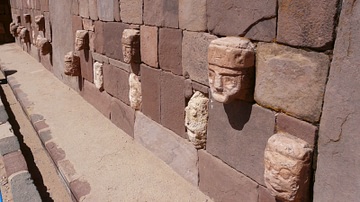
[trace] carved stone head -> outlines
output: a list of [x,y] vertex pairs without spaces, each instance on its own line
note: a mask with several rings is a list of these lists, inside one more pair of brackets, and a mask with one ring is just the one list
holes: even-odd
[[24,26],[20,25],[18,27],[17,25],[16,34],[19,36],[22,29],[25,28]]
[[46,55],[50,53],[52,49],[52,48],[51,44],[49,40],[39,35],[38,34],[36,41],[36,45],[37,47],[40,51],[41,55]]
[[126,29],[123,31],[122,40],[122,50],[123,54],[124,62],[129,63],[140,63],[140,32],[139,30],[131,29]]
[[185,109],[186,114],[185,119],[185,125],[187,129],[188,139],[189,137],[190,142],[194,144],[194,146],[198,149],[204,148],[206,143],[206,138],[208,119],[208,105],[209,99],[200,92],[196,91],[189,101],[188,105]]
[[311,168],[311,161],[312,147],[307,142],[287,133],[280,132],[269,138],[266,146],[264,156],[265,171],[264,174],[265,183],[271,194],[282,201],[308,201],[309,184],[311,180],[310,172]]
[[212,96],[216,101],[223,103],[228,103],[235,99],[240,99],[246,101],[253,101],[253,94],[255,75],[254,63],[255,61],[255,46],[248,39],[239,37],[226,37],[224,38],[220,38],[212,41],[209,46],[208,53],[209,83]]
[[35,17],[35,21],[36,27],[38,31],[44,31],[45,29],[45,20],[44,15],[38,15],[36,16]]
[[21,29],[19,35],[20,38],[22,42],[27,43],[31,42],[30,41],[30,34],[27,28],[25,28],[25,27]]
[[13,22],[11,23],[10,24],[10,33],[15,37],[17,37],[18,36],[17,29],[19,26],[20,25],[14,22]]
[[65,75],[74,76],[79,76],[81,71],[80,68],[80,57],[74,54],[76,53],[72,52],[73,51],[69,52],[65,55],[64,60],[65,66],[64,71]]
[[75,46],[75,50],[79,51],[84,49],[88,49],[89,47],[89,38],[88,31],[86,30],[78,30],[76,31]]
[[103,64],[99,62],[95,62],[93,65],[94,82],[96,88],[100,90],[103,89]]

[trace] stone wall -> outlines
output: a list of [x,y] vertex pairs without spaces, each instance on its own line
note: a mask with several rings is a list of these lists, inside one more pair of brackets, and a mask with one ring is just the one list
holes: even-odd
[[[350,33],[357,32],[358,6],[356,0],[321,0],[317,1],[303,0],[237,0],[60,0],[11,0],[13,21],[29,30],[30,41],[16,36],[17,43],[62,81],[77,91],[106,117],[164,161],[187,180],[217,201],[308,201],[356,200],[359,158],[355,156],[360,147],[356,137],[356,115],[359,110],[357,102],[358,60],[356,53],[358,40]],[[38,38],[48,40],[53,50],[46,55]],[[35,19],[42,15],[44,21],[41,29]]]

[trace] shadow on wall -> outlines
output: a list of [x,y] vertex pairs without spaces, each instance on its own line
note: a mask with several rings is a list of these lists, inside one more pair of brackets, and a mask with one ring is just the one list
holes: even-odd
[[4,0],[6,1],[0,1],[0,45],[6,43],[14,42],[15,41],[11,34],[10,33],[9,27],[12,20],[11,14],[10,5],[8,0]]
[[249,121],[252,109],[252,104],[250,103],[238,100],[236,101],[234,101],[228,104],[223,104],[224,109],[226,113],[230,124],[233,129],[237,130],[241,130],[243,129],[245,124]]

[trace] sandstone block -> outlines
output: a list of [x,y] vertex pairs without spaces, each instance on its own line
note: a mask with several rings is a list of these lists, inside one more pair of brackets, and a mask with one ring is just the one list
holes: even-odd
[[[241,35],[246,34],[247,29],[263,19],[271,18],[276,16],[276,11],[277,1],[275,0],[266,1],[258,0],[249,1],[247,0],[240,0],[236,1],[230,0],[207,0],[207,18],[208,16],[207,26],[209,31],[217,35],[230,36],[237,36]],[[277,28],[273,27],[275,29]]]
[[246,38],[249,38],[253,40],[260,41],[271,42],[275,40],[276,38],[276,34],[277,18],[273,17],[275,18],[273,18],[259,22],[250,29],[245,35]]
[[182,75],[182,62],[181,64],[182,58],[182,31],[179,29],[161,28],[159,31],[159,60],[160,68],[166,70],[170,71],[175,74],[178,75]]
[[99,62],[101,63],[105,63],[109,64],[109,58],[103,55],[96,53],[92,52],[92,56],[94,60]]
[[141,91],[142,97],[142,112],[153,120],[159,123],[160,123],[160,89],[161,83],[159,78],[161,77],[161,70],[152,68],[145,65],[141,65],[141,80],[142,88],[141,86],[142,92]]
[[315,146],[315,141],[317,129],[317,127],[304,121],[297,119],[282,113],[280,113],[277,117],[276,126],[277,132],[285,132],[295,136],[305,141],[311,145],[311,146]]
[[84,18],[89,18],[89,0],[78,0],[79,4],[79,15]]
[[311,172],[312,148],[308,143],[287,133],[282,133],[281,132],[270,137],[267,143],[264,156],[265,168],[264,176],[266,185],[272,195],[283,201],[288,201],[305,202],[309,201],[309,196],[311,176]]
[[27,201],[38,202],[42,201],[42,200],[38,191],[31,178],[31,176],[29,172],[22,172],[14,176],[9,179],[10,182],[13,201]]
[[[79,0],[72,0],[71,11],[73,15],[79,15]],[[43,0],[41,0],[43,1],[45,0]],[[46,0],[47,1],[49,0]]]
[[229,104],[222,104],[211,100],[209,107],[209,118],[207,138],[207,151],[213,155],[216,156],[230,166],[248,176],[260,184],[264,185],[263,175],[264,163],[263,165],[264,153],[263,154],[268,138],[273,135],[275,126],[275,113],[269,110],[263,108],[257,105],[252,105],[246,102],[238,101],[237,100]]
[[258,188],[258,184],[249,178],[233,169],[218,159],[209,154],[203,150],[199,150],[199,165],[200,185],[199,183],[200,190],[212,198],[216,201],[223,202],[229,202],[227,201],[238,202],[246,201],[250,202],[253,201],[257,201],[258,197],[257,188]]
[[136,74],[132,73],[130,73],[129,80],[129,88],[130,86],[129,95],[130,105],[133,109],[138,110],[142,109],[141,108],[142,100],[141,87],[141,83],[138,76]]
[[178,28],[178,15],[179,11],[178,6],[178,0],[144,0],[144,9],[143,20],[145,25],[151,25],[161,27],[165,27]]
[[335,29],[335,16],[337,11],[338,1],[334,0],[326,1],[328,0],[315,1],[307,0],[303,1],[299,0],[295,1],[289,0],[279,0],[278,20],[277,41],[294,46],[318,48],[326,49],[331,48]]
[[198,175],[197,160],[198,158],[197,151],[192,145],[169,130],[158,124],[139,112],[136,112],[136,117],[134,129],[134,135],[135,141],[140,143],[152,152],[166,163],[176,171],[180,175],[188,181],[197,187],[198,181]]
[[89,0],[89,15],[90,19],[94,20],[98,20],[97,5],[97,0]]
[[140,44],[141,52],[141,61],[148,65],[157,68],[158,66],[158,27],[142,26],[140,28],[140,38],[141,46]]
[[184,119],[185,115],[184,111],[185,107],[184,84],[184,77],[177,76],[167,72],[162,72],[161,75],[161,97],[160,95],[161,101],[161,124],[167,128],[173,131],[182,137],[187,138],[185,134]]
[[140,31],[135,29],[125,29],[122,36],[122,46],[123,58],[125,63],[140,63]]
[[1,156],[3,156],[9,153],[14,152],[20,150],[20,146],[17,138],[14,134],[12,130],[12,126],[7,122],[6,122],[0,125],[0,152]]
[[134,130],[135,114],[135,110],[119,100],[115,98],[113,98],[111,104],[111,121],[129,135],[133,137],[134,135]]
[[88,50],[82,50],[84,51],[80,51],[80,60],[81,76],[87,80],[91,82],[93,82],[93,73],[94,75],[93,68],[93,60],[91,52]]
[[119,21],[121,20],[120,17],[120,7],[119,0],[113,0],[113,9],[114,17],[115,21]]
[[81,94],[84,99],[92,105],[105,116],[105,117],[110,118],[110,107],[111,99],[112,97],[105,91],[100,92],[94,85],[86,80],[84,80],[83,87]]
[[181,29],[185,29],[191,31],[204,31],[207,29],[206,6],[206,0],[179,0],[179,26]]
[[196,81],[205,85],[208,85],[208,67],[207,69],[208,64],[207,60],[208,56],[208,48],[211,41],[217,39],[217,37],[206,33],[191,32],[185,31],[183,32],[182,49],[182,56],[183,76],[187,72],[189,75],[191,80]]
[[206,144],[206,137],[208,121],[208,107],[209,99],[203,95],[203,94],[198,91],[196,91],[188,103],[188,105],[185,109],[185,125],[187,129],[187,134],[190,141],[197,149],[205,148]]
[[257,49],[256,81],[255,94],[255,100],[262,105],[270,107],[276,110],[282,110],[298,118],[306,120],[310,122],[315,122],[319,121],[325,87],[329,66],[329,57],[322,53],[308,52],[303,50],[275,44],[269,44],[259,43]]
[[14,152],[4,155],[3,159],[7,177],[9,177],[14,174],[21,171],[27,171],[28,169],[25,159],[21,152],[22,151],[17,151],[15,152]]
[[103,82],[103,64],[99,62],[95,62],[93,65],[93,72],[94,84],[97,89],[102,90],[103,88],[104,83]]
[[104,39],[106,39],[104,42],[104,49],[106,56],[115,59],[122,61],[124,61],[123,57],[122,44],[121,42],[122,38],[123,31],[129,27],[128,25],[122,23],[114,22],[106,22],[104,26]]
[[96,21],[94,22],[95,32],[95,37],[94,44],[95,52],[102,54],[106,53],[105,52],[105,47],[104,49],[105,44],[104,31],[104,25],[105,23],[100,21]]
[[101,21],[114,21],[114,0],[98,0],[97,3],[97,10],[98,16]]
[[142,24],[143,20],[142,18],[143,12],[143,1],[141,0],[134,0],[130,1],[126,0],[120,0],[120,8],[121,12],[120,13],[122,22],[126,23],[137,24]]
[[92,52],[96,51],[95,50],[95,43],[96,37],[95,32],[91,31],[89,31],[89,50]]
[[131,66],[130,64],[125,63],[118,60],[116,60],[109,58],[108,60],[110,64],[127,72],[130,72]]
[[93,21],[89,19],[82,19],[82,22],[84,30],[90,31],[94,31],[94,28]]
[[124,103],[129,104],[129,82],[128,84],[129,73],[109,64],[105,64],[103,65],[104,85],[104,90],[108,92],[110,94],[124,102]]

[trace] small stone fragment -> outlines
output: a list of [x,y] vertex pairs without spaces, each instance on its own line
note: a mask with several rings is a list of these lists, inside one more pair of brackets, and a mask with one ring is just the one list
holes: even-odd
[[185,115],[185,125],[187,129],[187,131],[188,137],[191,143],[194,144],[195,148],[200,149],[205,148],[206,144],[206,139],[208,119],[208,107],[209,99],[202,94],[201,92],[197,91],[196,91],[189,101],[188,105],[185,109],[186,114]]
[[77,30],[76,33],[75,46],[75,50],[79,51],[84,49],[88,49],[89,47],[89,38],[88,31],[86,30]]
[[127,63],[140,63],[140,31],[135,29],[126,29],[123,31],[122,40],[122,46],[124,62]]
[[52,49],[52,47],[48,39],[45,38],[40,35],[39,34],[36,40],[36,45],[37,47],[40,51],[41,55],[46,55],[50,53]]
[[64,71],[65,75],[74,76],[80,76],[80,57],[74,54],[75,53],[71,51],[66,54],[64,60],[65,66]]
[[142,101],[141,84],[141,83],[138,76],[136,74],[132,73],[130,73],[129,78],[129,87],[130,87],[129,91],[129,95],[130,105],[133,109],[138,110],[142,109],[141,108]]
[[94,81],[95,87],[100,90],[104,89],[103,88],[103,64],[99,62],[95,62],[93,65]]
[[309,194],[309,184],[311,180],[311,158],[313,149],[307,142],[287,133],[279,132],[269,138],[265,149],[264,160],[265,168],[264,177],[266,185],[271,194],[281,201],[302,202],[307,202]]

